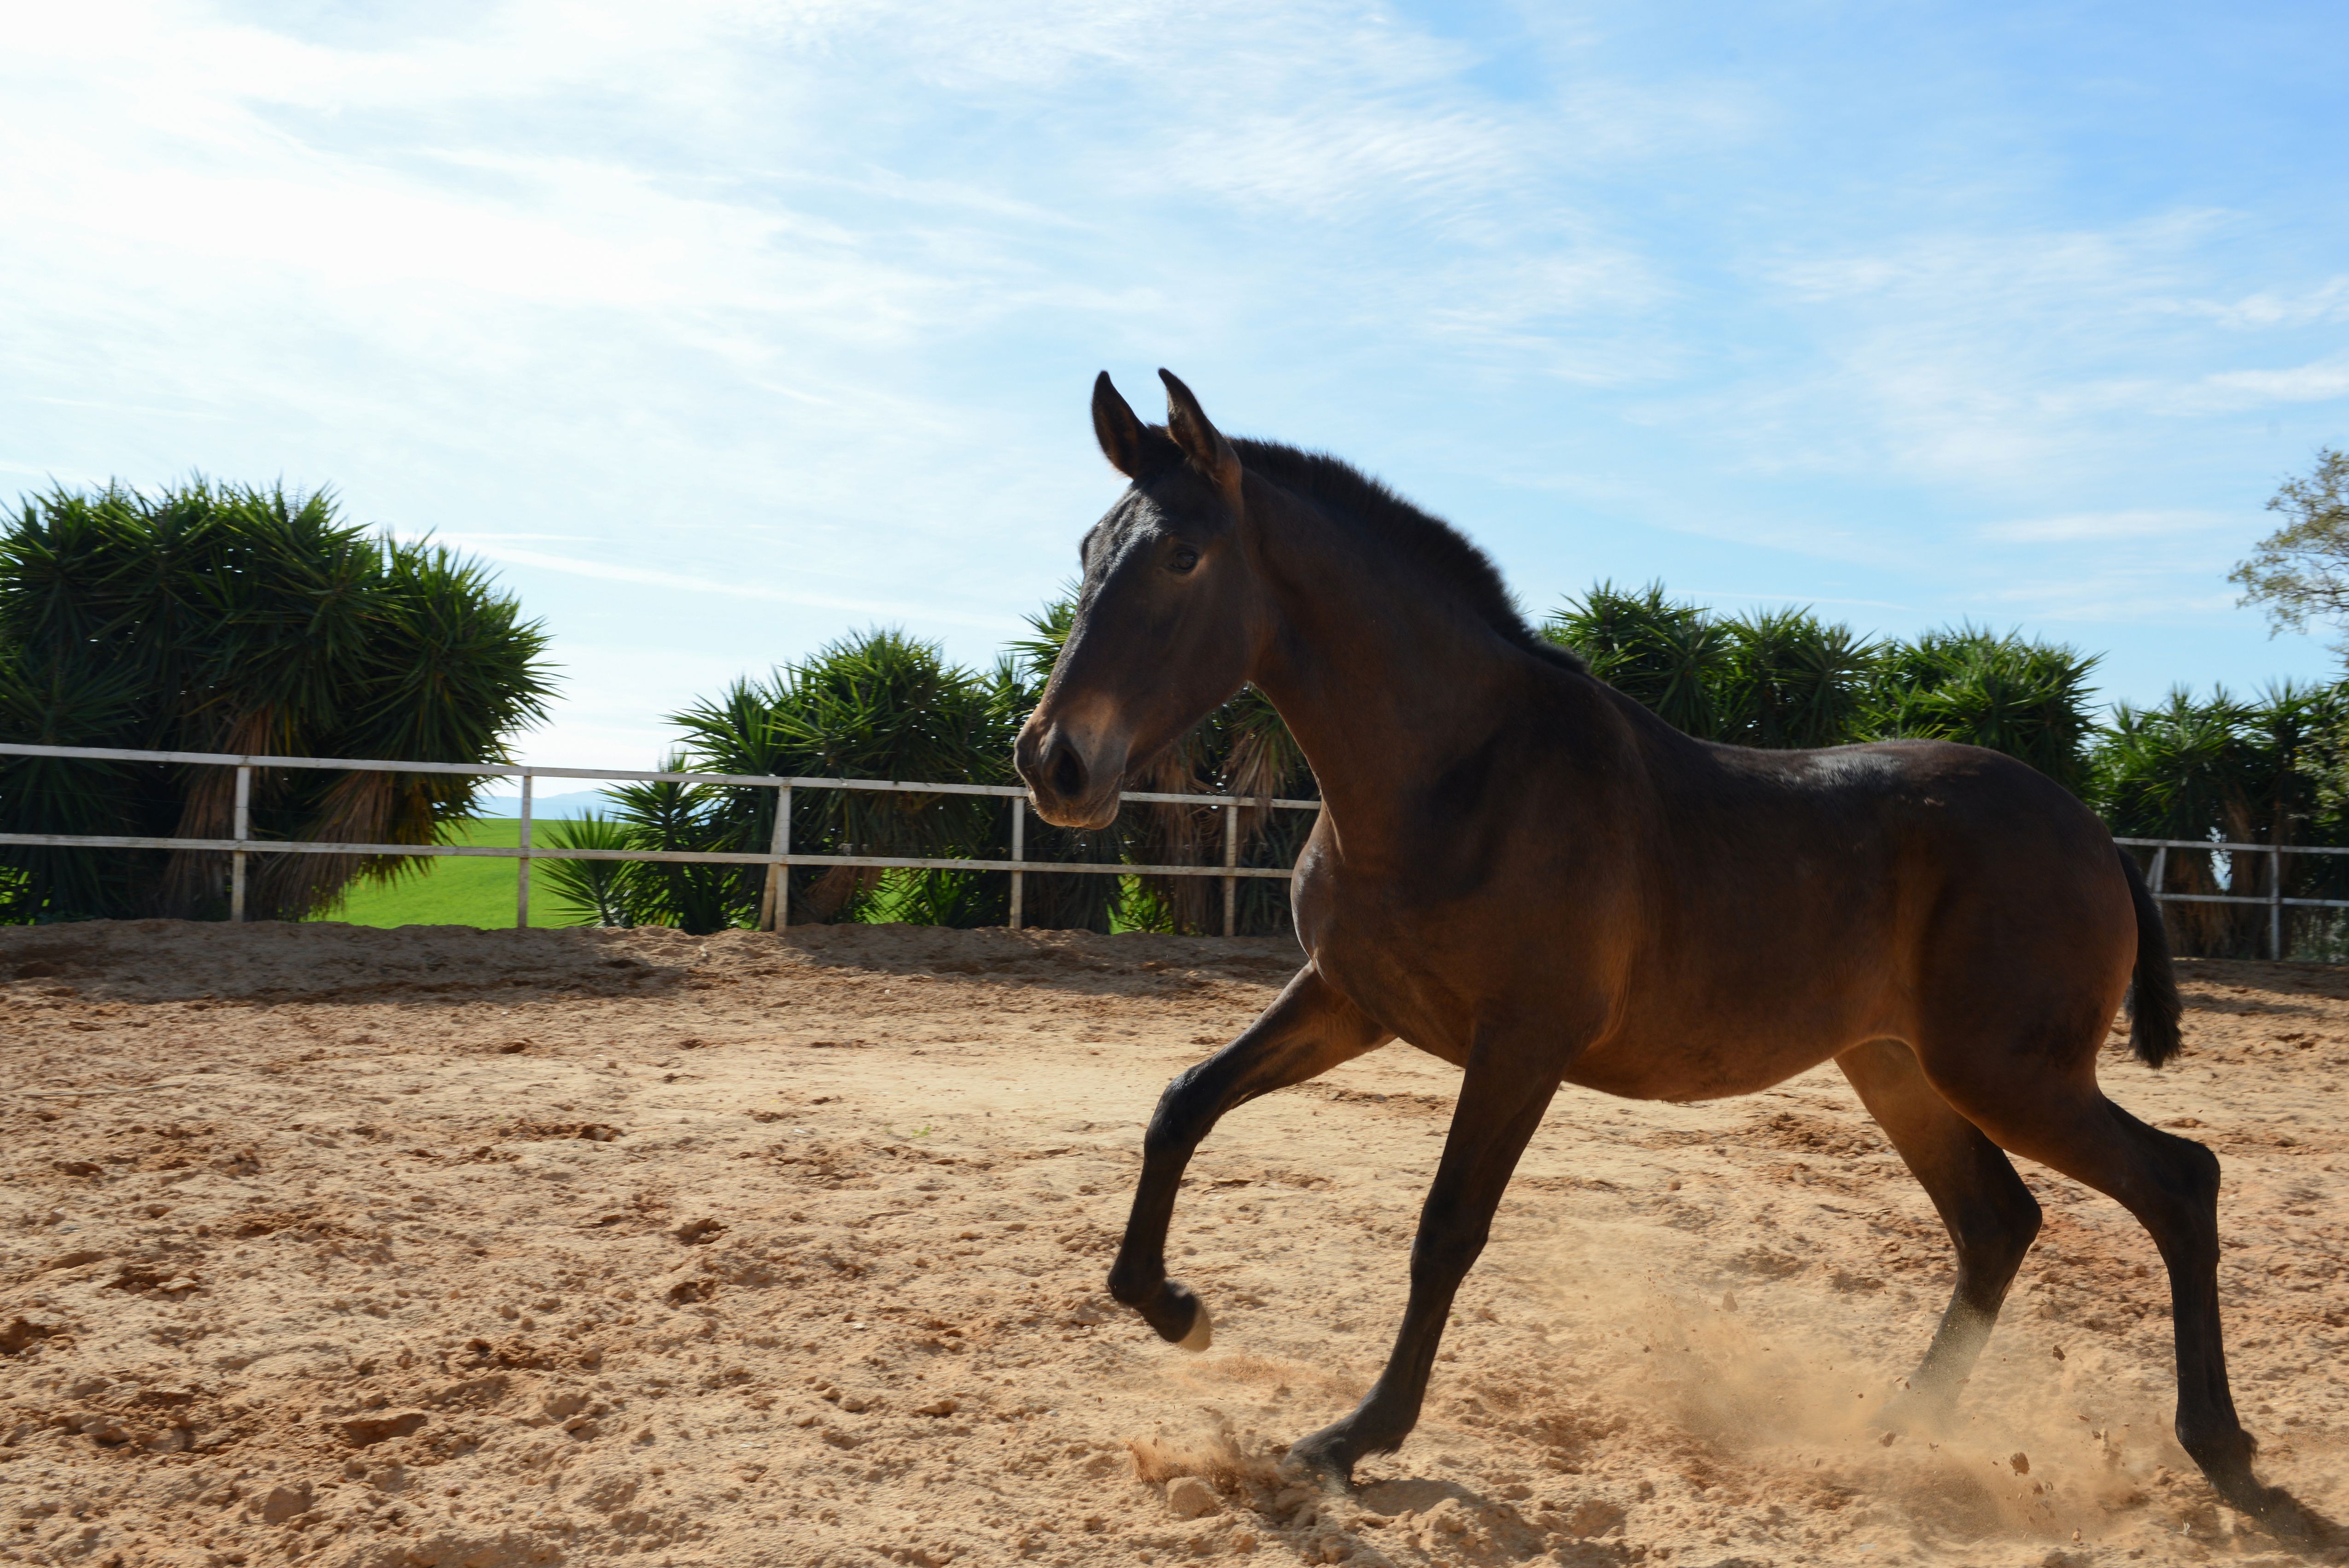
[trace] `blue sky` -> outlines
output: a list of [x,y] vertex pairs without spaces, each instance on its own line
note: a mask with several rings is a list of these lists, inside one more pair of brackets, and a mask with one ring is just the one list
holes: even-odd
[[1740,6],[996,4],[186,4],[0,5],[0,498],[46,484],[211,475],[336,486],[351,516],[482,554],[554,632],[568,693],[529,761],[636,766],[663,744],[660,713],[863,624],[900,624],[980,663],[1070,572],[1076,537],[1116,493],[1084,416],[1090,378],[1106,366],[1144,409],[1155,365],[1176,368],[1226,429],[1324,447],[1355,461],[1482,541],[1537,613],[1601,577],[1666,584],[1727,610],[1793,601],[1889,634],[1970,619],[2099,650],[2107,699],[2333,671],[2325,637],[2270,636],[2224,577],[2272,521],[2261,504],[2349,426],[2349,120],[2338,78],[2349,17],[2338,5],[1753,4]]

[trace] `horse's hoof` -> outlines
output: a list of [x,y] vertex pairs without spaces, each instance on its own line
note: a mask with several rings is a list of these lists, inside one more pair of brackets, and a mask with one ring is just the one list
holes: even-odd
[[1204,1303],[1194,1292],[1178,1281],[1166,1281],[1138,1301],[1134,1297],[1142,1293],[1120,1293],[1113,1282],[1112,1293],[1134,1308],[1160,1338],[1188,1351],[1206,1351],[1212,1341],[1212,1324]]
[[1343,1421],[1313,1433],[1291,1445],[1281,1462],[1280,1469],[1291,1478],[1331,1494],[1352,1496],[1357,1490],[1351,1475],[1352,1460],[1344,1454],[1346,1425]]
[[1892,1397],[1877,1417],[1884,1428],[1910,1437],[1946,1433],[1956,1409],[1953,1396],[1935,1389],[1930,1391],[1912,1388]]

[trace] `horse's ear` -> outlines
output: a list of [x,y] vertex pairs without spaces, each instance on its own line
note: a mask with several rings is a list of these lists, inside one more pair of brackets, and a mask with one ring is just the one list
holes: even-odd
[[1102,451],[1112,467],[1131,480],[1143,480],[1164,469],[1179,455],[1167,450],[1170,444],[1163,434],[1146,429],[1103,370],[1096,379],[1092,401],[1092,419]]
[[1180,379],[1163,368],[1158,372],[1166,388],[1168,398],[1168,432],[1185,457],[1237,504],[1240,490],[1240,462],[1233,447],[1206,418],[1196,398]]

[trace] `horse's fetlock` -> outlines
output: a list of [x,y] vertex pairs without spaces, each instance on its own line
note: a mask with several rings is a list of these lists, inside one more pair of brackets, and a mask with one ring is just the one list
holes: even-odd
[[2248,1466],[2256,1452],[2257,1439],[2235,1420],[2192,1420],[2181,1414],[2175,1422],[2174,1432],[2180,1445],[2205,1472],[2222,1471]]
[[[2035,1201],[2027,1201],[2027,1207],[2018,1206],[2002,1217],[2003,1223],[1990,1236],[1967,1236],[1964,1251],[1978,1254],[1983,1265],[1981,1273],[1999,1280],[1998,1294],[2002,1298],[2007,1283],[2020,1268],[2044,1224],[2044,1212]],[[1974,1272],[1961,1262],[1961,1272]]]
[[1140,1308],[1154,1299],[1164,1283],[1164,1270],[1154,1271],[1122,1262],[1112,1268],[1106,1283],[1112,1299],[1126,1306]]

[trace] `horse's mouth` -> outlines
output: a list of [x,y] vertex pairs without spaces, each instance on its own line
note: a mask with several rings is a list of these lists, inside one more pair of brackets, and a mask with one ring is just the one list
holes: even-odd
[[1047,823],[1061,828],[1093,831],[1109,827],[1118,816],[1122,797],[1122,791],[1112,790],[1104,795],[1085,799],[1071,800],[1056,797],[1049,801],[1031,786],[1029,799],[1037,815]]

